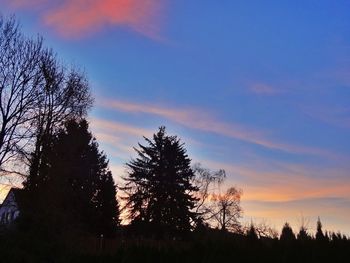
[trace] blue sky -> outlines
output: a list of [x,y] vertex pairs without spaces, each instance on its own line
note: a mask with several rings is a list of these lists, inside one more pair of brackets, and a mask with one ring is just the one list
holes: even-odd
[[69,0],[18,0],[14,1],[0,0],[0,11],[5,15],[14,13],[21,22],[24,32],[30,35],[39,33],[65,63],[81,66],[87,73],[97,102],[90,115],[91,127],[109,158],[117,182],[124,171],[124,165],[134,154],[131,148],[142,141],[142,135],[150,136],[161,125],[166,125],[169,133],[178,135],[185,142],[192,160],[212,169],[225,168],[229,177],[227,183],[243,188],[244,193],[242,202],[246,220],[264,220],[278,228],[287,220],[297,229],[301,216],[310,219],[310,230],[315,227],[317,216],[321,217],[325,228],[350,234],[350,226],[347,220],[350,215],[350,44],[350,3],[346,1],[230,1],[211,1],[103,0],[97,1]]

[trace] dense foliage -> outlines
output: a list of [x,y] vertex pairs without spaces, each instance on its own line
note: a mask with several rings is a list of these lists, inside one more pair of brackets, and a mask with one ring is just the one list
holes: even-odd
[[65,127],[57,135],[52,137],[42,156],[40,169],[38,175],[34,177],[30,176],[26,179],[24,190],[22,221],[26,219],[35,220],[33,226],[47,224],[48,229],[60,233],[64,230],[74,231],[79,230],[95,234],[114,235],[119,218],[118,206],[116,198],[116,189],[112,175],[108,168],[108,162],[105,155],[98,150],[98,145],[96,141],[88,130],[88,123],[84,120],[78,122],[71,120],[66,123]]
[[190,160],[187,155],[184,147],[176,136],[168,136],[165,131],[165,127],[160,127],[159,131],[153,136],[153,140],[146,138],[147,146],[139,144],[139,149],[134,149],[137,151],[138,157],[127,164],[129,171],[128,176],[125,178],[126,184],[123,189],[126,194],[125,198],[131,224],[135,227],[137,232],[143,232],[143,234],[150,234],[158,237],[166,235],[168,236],[181,235],[188,233],[192,228],[192,224],[195,220],[196,214],[192,211],[195,206],[196,199],[192,194],[198,189],[191,182],[194,174],[190,166]]

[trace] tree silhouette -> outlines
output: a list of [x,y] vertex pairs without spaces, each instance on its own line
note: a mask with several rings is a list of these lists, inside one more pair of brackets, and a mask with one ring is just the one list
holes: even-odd
[[36,39],[29,39],[23,36],[14,18],[5,19],[0,16],[0,113],[0,168],[4,170],[4,164],[13,159],[17,152],[22,151],[25,144],[23,140],[27,141],[28,137],[31,132],[30,122],[32,119],[37,97],[37,93],[42,79],[40,72],[40,61],[42,49],[42,41],[40,38]]
[[246,232],[247,238],[248,236],[249,241],[254,242],[252,241],[258,240],[258,235],[255,227],[253,223],[252,221]]
[[13,162],[20,158],[22,165],[24,159],[27,166],[30,162],[31,171],[30,176],[37,176],[41,160],[41,156],[49,137],[59,130],[67,119],[83,117],[92,104],[92,100],[88,83],[84,74],[78,70],[61,65],[52,50],[44,47],[42,38],[29,38],[23,35],[20,31],[19,25],[13,17],[6,19],[0,17],[0,168],[2,172],[20,172],[18,171],[8,171],[5,167],[13,166]]
[[212,213],[211,217],[218,225],[220,229],[225,231],[228,230],[235,232],[241,232],[241,225],[239,221],[242,215],[242,209],[240,203],[240,199],[243,191],[234,187],[230,187],[224,194],[214,194],[211,198],[211,203],[212,203],[210,211]]
[[303,217],[301,217],[301,225],[299,231],[297,235],[297,240],[302,241],[300,242],[304,242],[310,240],[311,240],[311,236],[308,234],[307,229],[307,223],[305,222],[305,218]]
[[[59,231],[68,227],[72,230],[74,228],[93,233],[98,234],[110,235],[114,233],[118,220],[119,212],[116,197],[116,189],[111,173],[108,168],[108,162],[105,155],[98,150],[98,145],[96,141],[88,130],[88,123],[84,119],[78,122],[72,120],[67,122],[64,129],[50,139],[50,147],[47,147],[43,155],[42,162],[39,172],[39,177],[35,178],[36,187],[26,187],[34,184],[29,181],[33,178],[29,177],[25,185],[26,194],[32,204],[27,204],[26,211],[28,217],[40,220],[46,222],[50,227],[55,228]],[[37,225],[41,222],[35,222]]]
[[221,169],[217,171],[212,171],[208,169],[203,167],[200,163],[196,163],[192,169],[195,175],[192,182],[198,189],[197,195],[198,199],[195,208],[195,212],[197,215],[198,223],[197,221],[198,226],[210,223],[212,217],[214,213],[213,212],[210,205],[210,198],[216,191],[223,182],[226,177],[225,170]]
[[311,240],[311,238],[309,234],[307,233],[307,229],[303,226],[301,226],[299,231],[297,235],[297,239],[304,242],[304,241]]
[[253,224],[253,222],[252,221],[250,225],[248,228],[246,227],[247,230],[248,229],[253,225],[255,230],[259,238],[265,238],[278,239],[279,234],[277,230],[274,228],[268,225],[266,221],[264,220],[261,221],[261,222]]
[[281,233],[280,240],[284,242],[291,242],[296,240],[295,234],[294,233],[288,222],[286,222],[283,227]]
[[196,219],[196,214],[192,211],[195,206],[196,199],[192,194],[199,189],[191,184],[194,174],[190,166],[190,160],[187,155],[184,147],[176,136],[170,136],[166,134],[165,127],[160,127],[158,132],[153,135],[153,140],[144,137],[147,143],[146,146],[139,144],[139,149],[134,148],[138,155],[136,159],[131,160],[127,165],[129,169],[128,176],[124,178],[126,186],[122,188],[126,194],[126,207],[128,210],[132,225],[147,226],[140,231],[145,233],[147,229],[152,232],[151,234],[156,236],[173,235],[181,235],[186,233],[192,229],[191,223]]
[[317,222],[316,237],[315,235],[316,239],[317,240],[322,242],[325,241],[325,236],[322,230],[322,224],[319,217],[318,218]]
[[[35,110],[31,124],[33,132],[34,148],[30,156],[30,171],[29,176],[32,177],[32,182],[34,182],[40,168],[42,153],[48,145],[50,137],[59,131],[67,120],[72,119],[80,119],[86,115],[87,111],[91,106],[93,101],[91,97],[88,83],[84,74],[74,69],[69,70],[60,65],[51,50],[47,50],[41,54],[40,68],[43,80],[37,95]],[[35,183],[33,185],[29,187],[35,187]]]

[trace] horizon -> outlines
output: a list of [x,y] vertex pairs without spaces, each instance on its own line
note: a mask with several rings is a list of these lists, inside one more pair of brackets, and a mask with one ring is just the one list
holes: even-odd
[[162,124],[166,126],[169,134],[180,136],[193,163],[200,162],[203,166],[212,170],[225,169],[228,177],[227,186],[235,185],[243,189],[242,204],[244,211],[244,222],[266,222],[280,231],[285,222],[289,222],[295,232],[299,229],[301,217],[309,220],[309,230],[315,229],[317,217],[321,218],[325,230],[339,231],[350,236],[350,213],[350,142],[349,138],[350,122],[350,31],[349,3],[342,1],[335,3],[324,1],[300,3],[255,2],[249,5],[243,1],[214,4],[199,2],[146,0],[141,4],[134,0],[120,1],[92,1],[83,7],[81,1],[48,0],[18,1],[0,0],[2,16],[15,14],[26,35],[34,36],[38,34],[44,37],[46,45],[52,48],[67,65],[75,64],[86,71],[96,101],[89,115],[90,127],[108,158],[115,181],[119,184],[125,171],[124,164],[135,156],[132,147],[144,142],[142,136],[150,137]]

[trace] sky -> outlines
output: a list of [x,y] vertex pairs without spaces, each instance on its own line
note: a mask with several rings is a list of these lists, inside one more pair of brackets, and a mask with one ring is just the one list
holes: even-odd
[[0,0],[0,12],[4,15],[15,14],[25,33],[30,36],[40,34],[64,63],[81,67],[88,76],[95,99],[95,105],[89,116],[91,128],[108,157],[115,180],[120,183],[120,177],[125,174],[125,163],[135,156],[133,148],[139,142],[144,143],[142,136],[151,136],[161,125],[165,125],[169,134],[178,135],[185,144],[193,163],[199,162],[211,170],[226,169],[227,178],[225,186],[233,185],[243,189],[242,204],[244,211],[243,222],[265,222],[279,229],[288,220],[296,232],[303,218],[311,232],[315,229],[318,215],[326,229],[350,234],[350,32],[350,1],[276,1],[142,0]]

